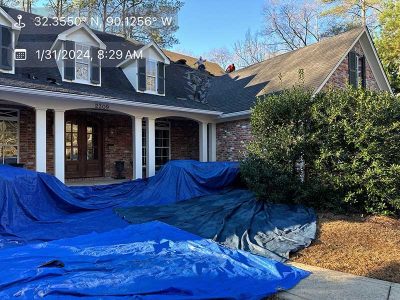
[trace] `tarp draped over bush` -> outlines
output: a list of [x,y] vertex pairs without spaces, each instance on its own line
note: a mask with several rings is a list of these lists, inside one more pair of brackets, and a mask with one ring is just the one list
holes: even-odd
[[400,212],[400,99],[387,93],[352,89],[340,90],[329,90],[313,96],[309,91],[297,87],[279,94],[266,96],[258,101],[252,112],[251,125],[255,139],[249,147],[249,156],[242,164],[242,175],[259,197],[268,200],[303,202],[317,206],[346,209],[351,208],[371,213],[391,214]]

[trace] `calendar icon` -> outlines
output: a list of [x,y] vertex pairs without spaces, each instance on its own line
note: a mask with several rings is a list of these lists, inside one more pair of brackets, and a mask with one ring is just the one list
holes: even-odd
[[26,49],[15,49],[15,60],[26,60],[27,58],[26,53]]

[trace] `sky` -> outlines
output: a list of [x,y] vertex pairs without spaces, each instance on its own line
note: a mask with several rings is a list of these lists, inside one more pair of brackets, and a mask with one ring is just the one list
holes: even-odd
[[248,28],[253,32],[257,31],[261,28],[262,22],[262,11],[265,0],[184,0],[184,5],[179,13],[178,18],[179,29],[176,35],[180,42],[172,48],[178,52],[184,52],[198,56],[209,52],[211,49],[223,47],[231,48],[235,41],[243,39]]

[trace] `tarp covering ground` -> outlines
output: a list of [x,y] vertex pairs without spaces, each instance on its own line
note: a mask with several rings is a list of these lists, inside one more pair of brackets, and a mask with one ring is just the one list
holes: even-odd
[[[168,212],[173,215],[190,213],[192,225],[203,220],[201,214],[208,210],[215,209],[214,223],[218,218],[234,227],[251,226],[247,229],[249,238],[256,237],[254,230],[267,230],[272,227],[279,234],[289,231],[294,233],[291,237],[295,238],[296,226],[307,228],[313,226],[314,218],[304,216],[307,209],[299,207],[291,209],[286,208],[267,211],[270,215],[265,214],[265,219],[276,220],[281,219],[281,223],[272,222],[270,227],[251,227],[255,224],[246,219],[247,225],[236,223],[245,221],[234,214],[238,202],[242,202],[243,211],[250,219],[258,209],[254,197],[245,201],[238,194],[220,193],[236,180],[239,169],[237,163],[202,163],[191,161],[175,161],[169,163],[155,176],[147,180],[138,180],[116,185],[93,187],[68,187],[50,175],[0,165],[0,249],[0,298],[5,299],[15,296],[25,299],[45,297],[59,299],[79,297],[92,297],[97,299],[122,298],[151,299],[213,299],[217,298],[258,299],[277,290],[290,288],[307,275],[304,271],[246,252],[231,250],[211,241],[164,223],[153,222],[131,225],[114,213],[114,209],[134,207],[138,210],[157,207],[165,212],[165,207],[174,207],[180,210]],[[284,235],[282,249],[272,249],[270,253],[276,253],[278,258],[283,257],[285,252],[298,248],[306,240],[302,236],[296,243],[288,244],[288,235]],[[222,209],[218,215],[217,211],[223,207],[217,197],[225,198],[226,207],[232,207],[231,218],[223,215],[228,211]],[[192,203],[192,207],[186,206],[187,211],[177,206],[169,206],[177,203]],[[219,209],[210,207],[212,199],[218,203]],[[208,206],[200,209],[195,201]],[[195,216],[190,212],[192,208],[200,214]],[[237,237],[243,236],[239,229]],[[229,246],[226,240],[219,240]],[[198,232],[203,235],[209,231]],[[221,227],[215,222],[216,229]],[[245,248],[238,244],[238,248]]]
[[280,261],[284,261],[289,258],[289,253],[308,246],[315,237],[316,233],[316,216],[313,209],[298,205],[273,204],[257,201],[253,193],[247,190],[227,190],[218,194],[204,196],[177,203],[155,207],[116,208],[117,213],[130,223],[140,223],[157,220],[167,223],[205,238],[211,239],[231,248],[244,250]]
[[91,298],[96,299],[155,299],[159,300],[174,299],[260,299],[277,291],[289,289],[310,273],[266,258],[242,251],[230,250],[213,242],[160,222],[149,222],[102,233],[97,233],[44,243],[0,250],[0,298],[32,299],[36,298],[55,299]]
[[169,163],[155,176],[147,180],[137,180],[124,183],[104,186],[82,187],[69,187],[60,182],[56,177],[50,175],[7,166],[0,166],[0,244],[6,244],[53,240],[93,232],[102,232],[115,228],[126,226],[126,222],[115,216],[111,208],[121,206],[161,205],[185,200],[195,197],[212,194],[234,182],[238,173],[238,164],[226,162],[220,163],[201,163],[194,161],[174,161]]

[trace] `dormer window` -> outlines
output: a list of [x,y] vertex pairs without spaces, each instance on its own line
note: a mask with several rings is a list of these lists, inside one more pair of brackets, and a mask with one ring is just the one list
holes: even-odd
[[90,76],[90,47],[86,45],[76,43],[75,46],[76,59],[75,60],[75,75],[76,81],[82,81],[85,83],[89,83]]
[[141,58],[138,62],[138,90],[142,92],[158,94],[165,94],[165,64],[160,61],[156,61],[151,59]]
[[0,25],[0,55],[1,53],[0,60],[0,69],[6,71],[12,71],[13,67],[13,48],[12,33],[12,29],[9,27],[4,26]]
[[97,85],[100,84],[100,63],[98,58],[98,54],[99,48],[67,40],[64,47],[65,47],[66,53],[71,53],[64,61],[64,80],[69,80],[78,83],[89,84],[93,84]]
[[121,68],[133,87],[137,92],[153,94],[154,95],[165,96],[165,66],[170,64],[170,60],[153,41],[136,51],[140,54],[139,58],[128,58],[116,66]]
[[146,63],[147,63],[146,74],[146,90],[150,92],[156,92],[157,90],[157,62],[153,60],[148,59]]
[[99,58],[99,50],[104,51],[107,47],[88,26],[83,21],[80,25],[72,27],[59,34],[53,44],[50,50],[56,54],[61,53],[61,55],[55,55],[56,63],[62,77],[62,80],[76,83],[101,86],[101,62]]

